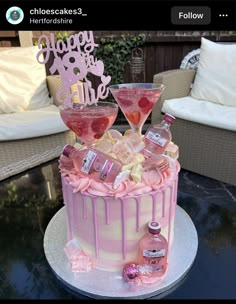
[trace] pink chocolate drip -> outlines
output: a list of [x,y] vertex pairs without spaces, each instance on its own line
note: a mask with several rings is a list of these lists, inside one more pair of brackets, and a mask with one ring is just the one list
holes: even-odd
[[156,210],[157,196],[158,193],[152,193],[150,194],[152,198],[152,221],[155,221],[156,219]]
[[108,198],[104,198],[105,204],[106,219],[106,224],[108,224],[109,226],[110,222],[110,210],[109,199]]
[[80,196],[81,200],[82,198],[83,210],[83,218],[86,219],[87,217],[87,211],[86,202],[84,197],[81,193]]
[[122,249],[123,259],[125,259],[126,255],[126,237],[125,239],[126,233],[126,228],[125,224],[126,218],[125,201],[124,199],[120,198],[121,202],[122,212]]
[[92,197],[93,214],[94,230],[94,234],[95,248],[96,258],[99,258],[99,248],[98,237],[97,220],[97,214],[96,209],[97,211],[96,204],[96,198]]
[[173,204],[173,187],[171,186],[169,186],[170,192],[171,190],[170,195],[170,199],[169,214],[168,229],[168,240],[167,238],[168,244],[168,250],[170,247],[170,237],[171,229],[171,225],[172,217],[171,219]]
[[162,216],[164,219],[165,215],[165,192],[162,192]]
[[68,189],[68,185],[66,185],[65,186],[64,181],[62,178],[62,185],[63,193],[64,203],[66,207],[66,209],[68,221],[67,220],[68,234],[69,240],[71,240],[73,238],[72,233],[72,221],[69,210],[71,208],[69,208]]
[[76,193],[72,193],[72,201],[73,207],[74,223],[75,231],[78,231],[78,218],[77,213],[78,215],[77,210],[77,206],[78,206],[76,202],[76,198],[77,194]]
[[177,195],[178,181],[178,175],[175,181],[175,185],[174,196],[174,203],[175,201],[174,208],[174,214],[176,214],[177,200]]
[[136,230],[138,233],[140,226],[140,203],[141,199],[142,198],[138,197],[136,199]]

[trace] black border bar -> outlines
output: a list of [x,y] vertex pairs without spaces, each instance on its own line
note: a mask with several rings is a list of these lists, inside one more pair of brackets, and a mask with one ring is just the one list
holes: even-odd
[[[89,1],[91,0],[82,1],[8,1],[1,0],[0,13],[0,30],[123,30],[135,30],[139,31],[152,30],[171,30],[175,31],[188,30],[236,30],[236,16],[235,3],[230,1],[176,1],[133,1],[129,0],[125,1]],[[171,13],[172,7],[181,6],[195,7],[202,6],[209,7],[211,14],[211,20],[209,24],[173,24],[171,21]],[[35,8],[44,10],[55,9],[70,9],[75,10],[81,8],[84,15],[48,15],[34,16],[30,14],[30,10]],[[24,20],[19,24],[10,24],[6,19],[6,11],[12,6],[16,6],[22,9],[24,13]],[[66,19],[73,19],[72,23],[66,23]],[[54,19],[60,19],[60,23],[56,23]],[[33,22],[34,18],[43,20]]]

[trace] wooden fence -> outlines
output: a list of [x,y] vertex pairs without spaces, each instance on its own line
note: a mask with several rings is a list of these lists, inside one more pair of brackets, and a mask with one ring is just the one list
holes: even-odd
[[[152,31],[134,31],[128,33],[135,35],[142,33],[144,33],[146,37],[144,45],[142,47],[144,53],[145,71],[145,78],[146,82],[153,82],[153,75],[166,70],[179,68],[184,57],[191,51],[200,47],[201,39],[202,36],[216,42],[236,42],[236,32],[225,32],[220,31],[206,32],[194,31],[194,32]],[[123,34],[127,34],[127,32],[110,31],[96,32],[95,30],[94,35],[98,42],[101,37],[108,35],[113,35],[117,37]],[[130,82],[131,78],[129,65],[127,65],[124,71],[124,81]]]
[[[118,37],[123,34],[127,34],[136,35],[142,33],[146,35],[145,43],[142,47],[144,53],[145,73],[145,82],[152,82],[154,74],[171,69],[179,68],[182,60],[187,53],[199,47],[200,45],[201,35],[213,41],[218,41],[225,42],[236,41],[236,32],[224,31],[218,31],[204,32],[196,31],[192,32],[160,31],[133,31],[129,32],[119,31],[94,31],[95,40],[99,43],[100,38],[107,35],[111,35]],[[0,46],[19,46],[18,31],[0,31]],[[129,64],[124,68],[124,81],[130,82],[131,81]],[[49,34],[51,32],[33,31],[33,42],[37,41],[38,37],[43,34]],[[47,69],[47,74],[48,73],[48,66]]]

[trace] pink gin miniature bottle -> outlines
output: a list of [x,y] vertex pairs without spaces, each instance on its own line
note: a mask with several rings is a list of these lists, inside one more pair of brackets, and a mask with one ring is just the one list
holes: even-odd
[[166,239],[161,233],[161,225],[157,222],[153,221],[148,224],[148,231],[146,235],[140,240],[139,245],[139,264],[142,265],[142,269],[147,270],[142,274],[146,277],[155,278],[160,278],[166,273],[167,265],[168,243]]
[[156,124],[150,127],[145,134],[144,138],[145,146],[143,152],[146,156],[150,156],[153,154],[163,154],[165,149],[172,138],[170,127],[173,123],[175,119],[175,117],[167,113],[166,113],[163,118],[163,119],[160,124]]
[[121,171],[121,163],[109,156],[105,154],[100,151],[90,148],[81,149],[79,150],[74,147],[70,145],[66,145],[64,148],[62,154],[72,159],[74,167],[77,171],[83,175],[88,176],[96,180],[101,182],[103,181],[113,183],[118,175]]

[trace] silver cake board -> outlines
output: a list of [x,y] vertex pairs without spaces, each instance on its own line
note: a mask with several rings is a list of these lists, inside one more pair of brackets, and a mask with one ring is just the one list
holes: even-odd
[[110,272],[99,270],[94,268],[90,271],[86,273],[74,273],[71,271],[70,264],[64,253],[64,248],[67,242],[67,236],[66,213],[65,207],[62,207],[53,217],[50,221],[45,232],[44,239],[44,251],[47,260],[56,277],[67,287],[71,290],[73,294],[79,294],[96,299],[146,299],[154,296],[163,297],[177,288],[191,267],[197,254],[198,242],[197,232],[193,223],[190,217],[181,207],[177,206],[174,233],[174,240],[169,255],[169,263],[167,272],[162,281],[152,285],[143,285],[139,286],[125,282],[122,277],[120,272]]

